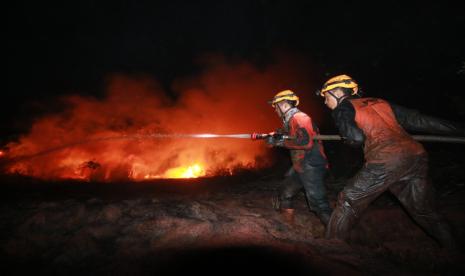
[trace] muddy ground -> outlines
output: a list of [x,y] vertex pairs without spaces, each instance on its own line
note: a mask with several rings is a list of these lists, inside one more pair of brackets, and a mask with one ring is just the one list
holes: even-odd
[[[0,250],[2,266],[17,275],[32,271],[39,274],[98,275],[249,275],[331,275],[390,274],[455,275],[465,272],[464,255],[444,251],[412,221],[395,199],[388,195],[381,196],[363,216],[351,233],[351,240],[347,242],[323,239],[324,228],[315,215],[308,211],[303,194],[297,199],[295,222],[290,222],[272,209],[271,199],[281,182],[277,173],[246,173],[230,177],[219,177],[211,179],[165,180],[140,183],[90,183],[70,181],[48,182],[16,176],[2,176],[0,215]],[[437,194],[439,208],[451,225],[460,248],[465,248],[465,193],[462,164],[445,159],[432,169],[433,180],[441,181]],[[334,205],[335,197],[347,179],[329,176],[328,183],[330,200]]]

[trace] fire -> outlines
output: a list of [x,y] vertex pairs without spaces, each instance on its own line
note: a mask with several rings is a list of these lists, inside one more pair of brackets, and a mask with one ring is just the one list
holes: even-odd
[[198,164],[194,164],[194,165],[186,167],[182,167],[172,168],[167,171],[164,175],[164,178],[195,178],[203,176],[205,176],[205,171],[202,166]]
[[233,174],[236,169],[259,169],[270,165],[273,161],[264,143],[241,139],[166,139],[144,139],[136,138],[117,140],[104,138],[155,133],[188,134],[211,133],[222,134],[268,132],[280,126],[279,119],[267,102],[276,92],[283,88],[297,90],[301,99],[300,109],[316,111],[318,107],[311,105],[310,87],[293,87],[288,84],[304,84],[310,74],[290,59],[284,59],[266,69],[258,69],[246,63],[227,64],[222,58],[209,58],[204,60],[206,67],[199,76],[174,80],[169,95],[152,77],[115,75],[108,78],[105,96],[100,98],[73,96],[65,97],[61,106],[66,107],[64,111],[35,119],[30,131],[15,141],[7,144],[9,158],[16,161],[6,165],[6,173],[16,173],[46,179],[76,179],[98,181],[142,180],[156,178],[190,178],[228,174]]
[[203,166],[199,164],[193,164],[195,165],[187,166],[182,166],[174,168],[167,170],[164,174],[160,175],[154,175],[148,174],[144,176],[144,179],[158,179],[162,178],[169,179],[192,178],[196,178],[206,176],[206,172]]

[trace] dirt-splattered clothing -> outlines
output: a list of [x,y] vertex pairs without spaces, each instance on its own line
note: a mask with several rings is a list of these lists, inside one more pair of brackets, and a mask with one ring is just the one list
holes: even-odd
[[427,232],[445,246],[453,247],[453,242],[450,232],[449,227],[435,210],[433,188],[427,178],[427,155],[422,145],[409,136],[405,131],[403,127],[434,132],[456,132],[458,128],[446,121],[424,116],[404,108],[392,105],[383,100],[374,98],[361,98],[359,99],[346,99],[334,109],[332,114],[341,135],[347,144],[364,146],[365,163],[363,167],[351,180],[339,195],[337,205],[331,217],[326,234],[327,238],[348,238],[350,229],[370,203],[382,193],[388,190],[395,195],[414,219]]
[[286,140],[282,146],[289,148],[293,166],[289,172],[283,186],[279,194],[280,203],[282,208],[292,208],[292,199],[304,188],[308,203],[310,209],[316,213],[324,223],[327,223],[331,210],[326,195],[326,190],[324,184],[324,178],[328,164],[321,141],[314,141],[313,137],[318,134],[318,129],[309,116],[295,108],[291,108],[285,115],[283,119],[284,132],[290,136],[294,137],[294,139]]
[[291,108],[285,115],[283,120],[284,132],[290,136],[295,137],[294,139],[286,140],[283,146],[289,149],[294,169],[298,172],[302,172],[306,163],[312,166],[327,166],[327,159],[321,141],[314,141],[313,137],[320,133],[316,125],[309,116],[296,108]]

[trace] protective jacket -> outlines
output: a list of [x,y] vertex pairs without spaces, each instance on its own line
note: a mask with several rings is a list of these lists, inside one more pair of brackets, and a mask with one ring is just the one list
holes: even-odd
[[371,98],[344,99],[333,111],[332,115],[341,135],[347,144],[356,146],[364,144],[364,151],[366,163],[383,163],[395,160],[402,156],[409,155],[418,155],[424,152],[423,146],[412,138],[404,129],[439,134],[443,133],[454,134],[461,134],[465,133],[462,127],[444,120],[424,115],[416,111],[388,103],[387,101],[381,99]]
[[292,160],[294,169],[298,172],[303,172],[304,162],[305,162],[312,166],[327,166],[328,162],[321,141],[314,141],[313,137],[319,133],[319,131],[316,125],[307,114],[305,114],[295,107],[287,111],[283,119],[284,132],[290,136],[296,138],[285,141],[283,146],[290,149],[291,158]]
[[290,151],[293,167],[288,173],[283,185],[279,192],[278,198],[279,204],[279,208],[292,208],[292,204],[293,200],[300,191],[304,188],[309,208],[319,217],[323,224],[327,224],[332,210],[327,199],[324,183],[324,178],[328,164],[321,141],[317,142],[313,140],[313,137],[318,134],[318,128],[312,121],[310,117],[296,108],[289,109],[283,118],[283,122],[284,132],[290,136],[295,137],[295,139],[285,140],[283,146],[291,150]]
[[332,115],[341,135],[349,145],[364,145],[364,151],[366,162],[360,171],[352,178],[339,195],[337,205],[328,224],[326,234],[327,238],[347,238],[352,226],[371,202],[388,189],[399,200],[410,215],[421,227],[445,247],[453,248],[455,243],[450,233],[449,227],[440,214],[436,211],[434,201],[434,190],[428,179],[428,158],[423,146],[411,138],[404,129],[434,133],[464,133],[463,128],[447,121],[423,115],[411,110],[391,104],[383,100],[374,98],[362,98],[344,100],[333,110]]

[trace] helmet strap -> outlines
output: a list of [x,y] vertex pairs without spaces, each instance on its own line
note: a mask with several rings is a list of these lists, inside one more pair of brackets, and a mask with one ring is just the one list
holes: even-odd
[[339,105],[344,99],[349,97],[348,95],[344,95],[340,97],[335,96],[333,92],[329,91],[327,93],[332,96],[332,97],[336,99],[337,105]]
[[291,109],[293,108],[290,108],[286,111],[284,112],[279,104],[280,103],[275,104],[277,105],[279,112],[281,118],[284,118],[285,114]]
[[280,105],[277,103],[276,104],[276,105],[279,111],[279,116],[282,117],[284,116],[284,114],[282,110]]

